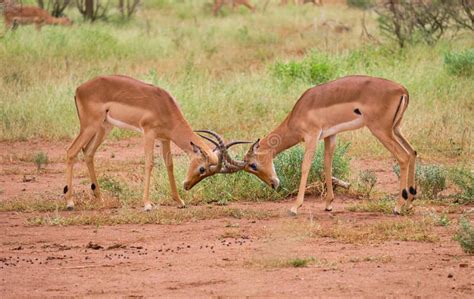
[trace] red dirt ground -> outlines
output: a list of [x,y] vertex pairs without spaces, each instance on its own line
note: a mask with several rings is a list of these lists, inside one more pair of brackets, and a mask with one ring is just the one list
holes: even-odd
[[[356,200],[337,194],[333,213],[323,212],[323,204],[319,197],[309,197],[295,219],[285,216],[289,201],[274,203],[231,203],[230,206],[272,212],[278,216],[262,220],[223,218],[188,222],[176,225],[65,226],[30,226],[26,219],[39,213],[0,212],[0,228],[2,237],[0,247],[0,297],[120,295],[135,296],[233,296],[237,295],[260,296],[393,296],[474,297],[474,258],[466,255],[452,238],[456,226],[435,226],[432,231],[440,240],[434,242],[390,241],[360,244],[348,243],[325,237],[310,236],[304,229],[314,223],[323,227],[342,222],[353,228],[365,224],[421,219],[423,215],[420,207],[413,216],[398,217],[376,213],[358,213],[346,211],[345,207]],[[64,183],[62,159],[66,142],[31,141],[27,142],[1,143],[0,201],[43,194],[47,191],[60,193]],[[131,163],[141,167],[142,151],[139,138],[123,141],[107,141],[97,156],[97,168],[101,174],[116,163]],[[379,179],[378,189],[396,193],[397,180],[391,170],[391,161],[356,160],[352,167],[375,169]],[[47,170],[38,174],[31,159],[32,155],[39,150],[47,152],[50,160]],[[309,257],[315,259],[305,267],[295,268],[278,262]],[[78,172],[85,179],[85,166],[81,165]],[[64,215],[80,214],[84,212],[60,212]],[[88,248],[90,242],[97,244],[96,249]],[[460,214],[449,214],[450,218],[457,219]],[[78,193],[83,186],[76,184]],[[175,207],[159,207],[171,210]]]

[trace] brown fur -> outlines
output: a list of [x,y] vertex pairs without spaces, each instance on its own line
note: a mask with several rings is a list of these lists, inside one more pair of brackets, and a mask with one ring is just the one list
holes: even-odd
[[249,0],[215,0],[214,3],[212,11],[213,11],[213,15],[217,15],[217,14],[221,8],[224,4],[232,4],[232,5],[234,8],[240,5],[242,5],[248,8],[252,11],[255,11],[255,6],[254,6],[251,4],[250,4]]
[[50,16],[47,11],[37,7],[31,6],[6,6],[4,13],[5,25],[7,28],[11,28],[15,25],[23,25],[34,24],[37,30],[40,30],[43,25],[59,25],[68,26],[72,24],[71,20],[65,17],[58,18]]

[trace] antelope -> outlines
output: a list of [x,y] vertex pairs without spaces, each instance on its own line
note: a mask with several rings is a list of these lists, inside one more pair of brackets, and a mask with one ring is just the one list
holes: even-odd
[[48,12],[38,7],[30,6],[13,6],[7,5],[4,10],[4,14],[5,24],[6,28],[14,28],[14,26],[18,25],[35,24],[36,29],[40,30],[42,25],[48,24],[49,25],[63,25],[65,26],[72,25],[72,21],[66,17],[62,17],[58,18],[50,16]]
[[[323,5],[323,0],[293,0],[294,4],[301,4],[312,3],[319,6]],[[288,0],[281,0],[280,5],[284,5],[288,4]]]
[[[92,192],[96,199],[101,199],[101,194],[94,166],[94,154],[107,135],[114,126],[137,131],[143,134],[145,162],[145,174],[143,198],[145,212],[151,210],[152,206],[149,196],[149,190],[153,165],[153,153],[156,138],[161,142],[163,158],[166,166],[172,197],[177,202],[179,207],[186,207],[178,192],[173,171],[173,164],[170,145],[171,141],[179,147],[190,156],[190,162],[184,185],[184,190],[189,190],[202,179],[213,174],[235,171],[235,167],[227,166],[223,159],[228,159],[227,148],[236,144],[250,142],[236,141],[226,145],[219,135],[211,131],[206,130],[196,131],[215,137],[216,141],[202,134],[197,135],[186,120],[177,103],[171,95],[161,88],[124,76],[115,75],[98,77],[84,83],[77,88],[75,94],[75,102],[80,125],[80,132],[67,149],[66,158],[66,184],[63,190],[68,210],[74,210],[74,203],[72,197],[72,185],[73,167],[79,152],[83,151],[85,161],[90,175]],[[202,138],[209,140],[217,146],[213,150],[206,144]]]
[[367,127],[371,132],[392,154],[400,165],[400,195],[393,212],[399,215],[404,204],[411,209],[411,204],[416,194],[415,179],[415,161],[417,153],[402,134],[400,127],[403,115],[407,108],[409,100],[408,90],[400,84],[384,79],[366,76],[350,76],[313,87],[304,92],[283,122],[265,137],[254,142],[244,157],[242,161],[231,159],[227,161],[236,169],[241,169],[255,175],[272,188],[277,189],[280,183],[273,164],[274,157],[283,151],[303,141],[305,149],[302,165],[302,173],[296,201],[289,211],[290,215],[296,215],[299,207],[303,204],[308,175],[316,149],[319,140],[324,139],[325,146],[324,161],[324,169],[325,183],[327,191],[325,197],[325,211],[331,211],[334,197],[332,182],[332,163],[336,140],[336,133]]
[[212,10],[213,11],[213,15],[216,16],[219,11],[225,2],[226,3],[232,4],[233,8],[237,7],[238,5],[242,5],[246,7],[252,11],[255,11],[255,6],[249,3],[249,0],[215,0],[214,3]]

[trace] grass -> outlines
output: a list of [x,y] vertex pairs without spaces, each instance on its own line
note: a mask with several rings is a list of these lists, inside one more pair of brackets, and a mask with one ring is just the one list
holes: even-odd
[[255,267],[267,269],[284,268],[300,268],[313,267],[322,268],[320,267],[335,269],[337,262],[331,261],[324,259],[315,258],[310,256],[311,257],[275,257],[255,258],[250,260],[246,262],[246,265]]
[[466,217],[461,217],[459,221],[459,227],[457,232],[454,238],[460,245],[464,252],[468,253],[469,254],[474,254],[474,228],[473,228],[470,220]]
[[270,212],[251,209],[247,209],[223,207],[206,206],[202,207],[194,207],[191,209],[156,209],[149,212],[145,212],[128,208],[122,208],[118,210],[114,210],[101,212],[89,212],[78,214],[65,214],[53,213],[37,216],[32,216],[27,219],[28,224],[33,225],[51,225],[55,226],[84,225],[92,225],[97,226],[106,225],[129,224],[178,224],[191,221],[206,220],[230,217],[237,219],[254,219],[258,220],[271,218],[277,216]]
[[395,201],[387,197],[377,200],[364,200],[348,206],[346,210],[353,212],[369,212],[373,213],[392,214],[395,206]]
[[421,220],[403,219],[357,225],[349,225],[345,223],[336,223],[327,227],[314,226],[312,232],[312,236],[331,238],[343,242],[357,244],[380,243],[390,241],[405,241],[428,242],[435,242],[439,240],[438,236],[433,230],[433,223],[430,219],[424,218]]

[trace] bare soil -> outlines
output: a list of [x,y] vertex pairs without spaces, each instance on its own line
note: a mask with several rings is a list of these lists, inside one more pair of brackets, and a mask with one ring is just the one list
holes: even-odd
[[[349,228],[357,228],[363,225],[423,218],[423,212],[419,209],[412,216],[400,217],[375,213],[362,213],[348,212],[345,208],[358,199],[337,194],[334,213],[323,212],[324,205],[320,197],[308,197],[297,218],[285,215],[290,202],[231,203],[231,206],[272,212],[278,216],[262,220],[223,218],[188,222],[176,225],[60,226],[34,226],[27,223],[28,218],[42,213],[0,212],[0,297],[39,296],[95,296],[99,295],[156,296],[233,296],[237,295],[260,296],[393,296],[474,297],[474,258],[463,253],[453,236],[456,226],[433,226],[433,232],[440,240],[433,242],[392,241],[349,243],[332,238],[311,235],[306,229],[311,225],[326,227],[342,222]],[[57,192],[59,200],[64,180],[62,160],[67,142],[33,141],[1,143],[0,201],[39,195],[49,192]],[[140,166],[143,159],[140,138],[122,141],[107,141],[97,154],[97,168],[100,173],[117,170],[113,165],[131,164]],[[378,189],[396,193],[397,180],[391,169],[391,160],[354,160],[352,167],[375,169],[379,179]],[[47,152],[50,162],[45,170],[38,172],[31,157],[40,150]],[[77,192],[86,187],[78,184],[81,179],[87,179],[85,167],[78,163]],[[309,260],[306,266],[296,267],[290,262],[296,258]],[[450,218],[457,219],[460,214],[449,214]],[[64,215],[74,215],[76,212],[60,212]],[[176,207],[159,207],[172,210]]]

